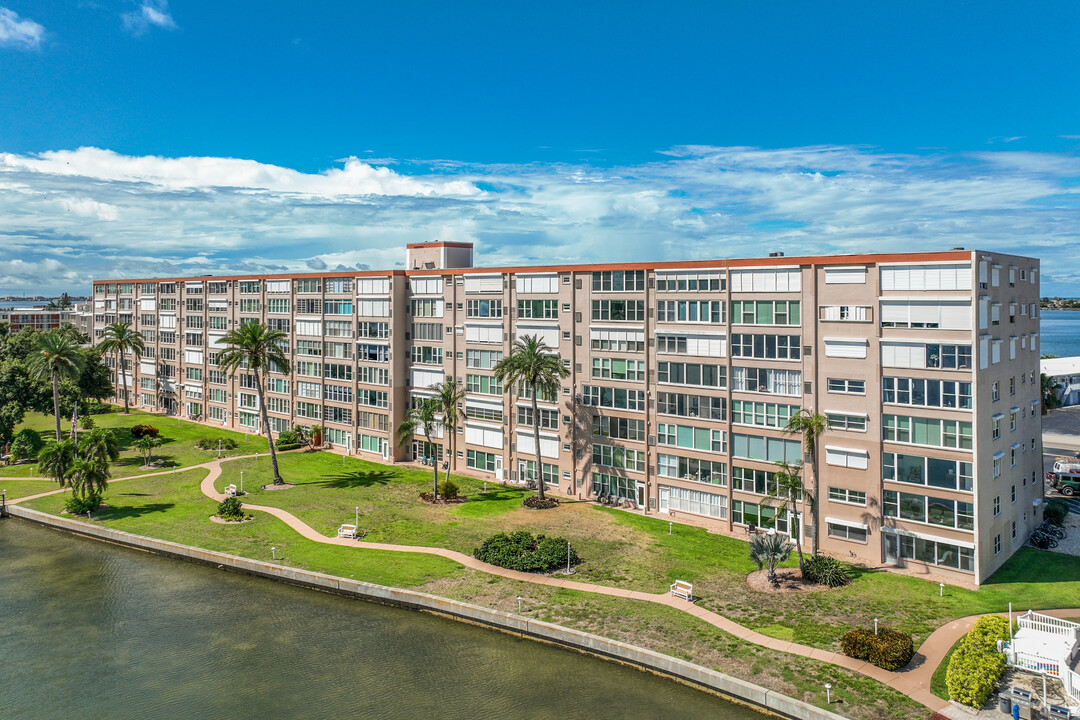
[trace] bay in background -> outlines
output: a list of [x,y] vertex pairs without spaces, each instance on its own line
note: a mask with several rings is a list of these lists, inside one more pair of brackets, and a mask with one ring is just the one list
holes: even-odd
[[1040,354],[1051,354],[1059,357],[1080,356],[1080,311],[1060,310],[1042,310],[1040,320]]

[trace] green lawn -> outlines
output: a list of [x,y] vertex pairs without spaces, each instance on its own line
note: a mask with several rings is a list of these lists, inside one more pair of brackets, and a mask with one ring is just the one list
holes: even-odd
[[[683,658],[823,706],[822,683],[833,683],[833,697],[845,715],[861,719],[920,720],[926,716],[925,708],[881,683],[828,664],[775,652],[744,642],[674,608],[500,578],[472,571],[439,557],[325,545],[306,540],[270,516],[258,512],[253,521],[240,525],[220,525],[208,521],[217,506],[198,491],[206,471],[197,469],[124,481],[109,487],[105,506],[95,514],[92,522],[144,535],[268,561],[274,546],[281,564],[389,585],[415,589],[516,613],[518,596],[522,596],[524,615],[593,632]],[[514,491],[473,507],[504,508],[501,512],[486,510],[479,514],[486,517],[516,513],[521,494]],[[27,502],[28,507],[58,514],[65,494]],[[581,507],[607,524],[622,519],[619,514]],[[330,458],[340,464],[340,457],[318,454],[305,457],[324,463]],[[452,508],[426,508],[458,516],[465,505]],[[302,494],[301,487],[278,495]],[[668,537],[677,544],[679,533]]]
[[6,496],[8,500],[12,500],[44,492],[47,492],[59,489],[59,486],[54,481],[47,479],[11,479],[4,477],[0,477],[0,489],[6,490]]
[[[112,477],[121,477],[144,474],[149,471],[139,469],[143,463],[143,455],[130,446],[134,440],[129,431],[132,426],[139,424],[157,426],[165,443],[154,451],[153,460],[163,460],[168,468],[196,465],[218,457],[216,452],[195,449],[194,443],[201,438],[231,438],[239,442],[239,448],[222,452],[223,457],[267,452],[267,442],[263,436],[249,435],[190,422],[133,410],[128,416],[118,412],[92,416],[96,427],[113,428],[122,452],[120,459],[111,465]],[[15,429],[31,428],[40,432],[47,442],[51,442],[55,434],[53,417],[37,413],[28,413],[24,421]],[[0,477],[27,477],[32,466],[36,475],[40,472],[35,464],[0,467]],[[62,432],[70,432],[70,420],[61,420]]]
[[963,635],[953,645],[933,673],[931,681],[931,692],[936,696],[944,700],[950,700],[947,685],[947,671],[949,662],[959,643],[963,640]]

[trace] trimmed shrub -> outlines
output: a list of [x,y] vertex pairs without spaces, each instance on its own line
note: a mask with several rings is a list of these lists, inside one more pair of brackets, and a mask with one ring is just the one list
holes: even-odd
[[78,515],[86,514],[89,511],[96,511],[101,505],[103,498],[102,494],[92,493],[83,498],[76,496],[69,496],[65,502],[65,509],[70,513]]
[[997,651],[997,641],[1009,639],[1009,622],[1005,617],[990,614],[977,620],[972,630],[962,638],[951,658],[947,669],[946,680],[950,698],[965,705],[978,708],[985,704],[993,692],[1005,669],[1005,659],[1003,654]]
[[[480,547],[475,549],[473,555],[477,559],[504,568],[526,572],[543,572],[561,567],[566,567],[568,544],[566,538],[549,538],[543,535],[535,536],[526,531],[518,531],[510,534],[498,533],[485,540]],[[581,561],[576,552],[570,547],[570,565],[576,565]]]
[[217,515],[223,519],[233,521],[245,519],[245,514],[243,510],[241,501],[236,497],[228,497],[219,503]]
[[292,443],[282,443],[280,437],[275,443],[275,449],[282,451],[294,450],[305,446],[305,444],[296,442]]
[[219,440],[221,449],[226,450],[237,449],[238,443],[235,439],[229,438],[201,438],[195,442],[195,447],[204,450],[217,450],[219,446]]
[[275,443],[275,447],[281,448],[282,445],[298,445],[302,444],[300,437],[294,430],[287,430],[280,433]]
[[541,500],[538,495],[532,495],[524,499],[523,504],[524,507],[532,509],[551,509],[559,506],[558,500],[547,498]]
[[438,484],[438,489],[440,497],[445,500],[453,500],[458,498],[459,494],[459,488],[453,481],[446,480]]
[[871,629],[855,628],[844,634],[841,639],[841,652],[849,657],[866,660],[879,667],[889,670],[898,670],[909,663],[914,654],[914,645],[911,636],[891,628],[879,627],[877,636]]
[[87,430],[94,429],[95,425],[95,421],[91,415],[82,415],[79,419],[79,424],[81,429]]
[[29,428],[25,428],[17,433],[14,438],[10,450],[13,460],[31,459],[36,458],[38,454],[45,444],[40,434],[36,431]]
[[116,410],[113,406],[106,403],[96,402],[86,404],[86,414],[94,415],[103,414],[108,414],[113,412]]
[[832,557],[818,554],[805,559],[804,563],[803,578],[812,583],[824,585],[831,588],[841,587],[851,583],[851,574],[847,565]]
[[147,425],[136,425],[131,427],[130,432],[133,438],[138,439],[145,436],[158,437],[159,435],[159,430],[155,427]]
[[1062,527],[1069,511],[1069,507],[1065,501],[1059,498],[1053,498],[1048,501],[1044,510],[1044,519],[1056,526]]

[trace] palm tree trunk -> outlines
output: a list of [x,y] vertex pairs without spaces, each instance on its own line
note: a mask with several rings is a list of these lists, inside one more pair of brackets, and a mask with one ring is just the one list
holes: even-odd
[[793,534],[795,542],[799,563],[800,572],[804,572],[804,560],[801,541],[802,529],[802,523],[798,509],[798,505],[795,500],[794,493],[789,498],[789,507],[792,508],[794,515],[794,522],[796,526],[796,530]]
[[427,446],[433,449],[433,471],[434,475],[433,488],[433,497],[436,501],[438,498],[438,460],[434,450],[434,446],[431,441],[427,426],[425,423],[425,438],[427,442]]
[[535,451],[535,470],[538,483],[538,496],[541,501],[545,499],[545,492],[540,445],[540,436],[539,434],[540,424],[537,401],[537,389],[534,383],[532,390],[532,402],[533,423]]
[[812,457],[812,464],[814,476],[814,494],[809,498],[811,506],[811,511],[813,522],[813,548],[815,555],[819,553],[819,537],[818,504],[813,498],[819,496],[819,480],[816,444]]
[[265,402],[262,382],[257,368],[252,368],[255,377],[257,394],[259,399],[260,409],[263,427],[267,438],[273,472],[273,484],[278,485],[284,484],[284,481],[280,475],[275,448],[272,436]]
[[55,427],[56,439],[57,443],[61,442],[61,429],[59,403],[59,376],[58,371],[54,369],[52,372],[52,387]]

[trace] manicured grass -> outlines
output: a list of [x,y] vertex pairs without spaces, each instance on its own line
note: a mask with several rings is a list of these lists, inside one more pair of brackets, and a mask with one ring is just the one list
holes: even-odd
[[[223,457],[267,452],[267,441],[262,435],[249,435],[195,423],[133,410],[130,415],[111,413],[92,416],[96,427],[113,429],[122,452],[118,462],[111,464],[112,477],[123,477],[154,472],[140,469],[144,461],[142,453],[131,447],[134,440],[129,429],[135,425],[151,425],[158,428],[164,444],[155,450],[152,456],[153,460],[162,460],[168,468],[201,464],[217,457],[217,452],[200,450],[193,446],[196,441],[203,438],[235,439],[240,444],[237,449],[222,452]],[[53,441],[55,434],[53,417],[37,413],[28,413],[24,421],[17,429],[30,428],[39,431],[47,442]],[[37,464],[0,467],[0,477],[27,476],[32,466],[39,475]],[[61,420],[62,432],[70,432],[70,420]]]
[[6,490],[6,496],[9,501],[19,498],[60,489],[58,484],[51,480],[43,479],[38,480],[24,479],[11,479],[0,477],[0,489]]
[[490,483],[485,496],[480,480],[454,477],[470,500],[457,506],[432,506],[419,502],[418,493],[430,489],[431,471],[372,463],[325,453],[295,453],[279,458],[282,475],[298,487],[284,491],[261,491],[259,486],[272,480],[267,459],[226,462],[218,487],[237,482],[242,469],[249,502],[285,508],[329,536],[360,507],[360,524],[370,541],[444,547],[468,553],[493,532],[521,529],[568,538],[584,559],[574,579],[648,592],[664,592],[676,578],[693,582],[702,605],[768,635],[836,651],[840,636],[853,626],[872,627],[874,618],[914,635],[917,644],[944,622],[966,615],[1005,610],[1009,602],[1027,608],[1069,607],[1080,603],[1080,559],[1024,548],[977,592],[949,586],[940,598],[937,583],[894,573],[855,569],[855,580],[846,588],[794,594],[759,593],[746,586],[746,575],[755,569],[745,540],[712,534],[702,529],[677,524],[669,535],[667,520],[571,501],[552,511],[530,511],[519,506],[525,492]]
[[[276,548],[278,563],[392,586],[413,587],[436,579],[451,578],[467,571],[456,563],[435,556],[406,554],[372,550],[363,552],[344,547],[320,544],[304,539],[278,520],[259,512],[252,521],[237,525],[224,525],[211,522],[208,517],[216,512],[217,503],[203,496],[198,486],[208,471],[196,469],[121,482],[110,486],[105,498],[107,506],[94,513],[93,522],[133,533],[261,560],[271,560],[271,547]],[[27,502],[26,507],[56,514],[60,512],[68,495],[64,493]]]
[[964,637],[960,637],[944,657],[939,665],[935,670],[932,676],[931,683],[931,692],[936,696],[944,700],[949,700],[949,694],[946,681],[949,662],[953,654]]
[[[411,553],[398,553],[325,545],[305,540],[277,520],[263,513],[256,513],[254,521],[238,525],[218,525],[207,520],[217,504],[201,495],[198,486],[206,471],[198,469],[124,481],[111,486],[105,500],[109,506],[95,514],[93,522],[140,534],[269,561],[271,547],[277,548],[278,563],[400,587],[408,587],[516,613],[516,597],[523,597],[522,614],[596,633],[683,658],[823,706],[822,683],[833,683],[833,698],[846,716],[862,719],[922,720],[926,709],[891,688],[870,679],[824,663],[771,651],[742,641],[694,617],[670,607],[521,582],[470,571],[441,558]],[[55,513],[61,509],[66,494],[28,502],[29,507]],[[600,518],[618,518],[617,513],[590,511]],[[505,496],[490,502],[507,505],[511,502]],[[436,508],[449,512],[465,506]],[[278,491],[285,496],[297,490]]]

